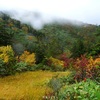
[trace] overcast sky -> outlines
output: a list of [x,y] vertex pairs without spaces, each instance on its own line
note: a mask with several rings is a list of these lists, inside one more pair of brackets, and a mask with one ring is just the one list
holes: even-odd
[[100,25],[100,0],[0,0],[0,11],[7,11],[11,14],[13,14],[12,17],[22,21],[23,22],[29,23],[34,27],[40,27],[45,23],[51,22],[55,20],[66,19],[70,20],[74,20],[81,21],[85,23],[94,24]]

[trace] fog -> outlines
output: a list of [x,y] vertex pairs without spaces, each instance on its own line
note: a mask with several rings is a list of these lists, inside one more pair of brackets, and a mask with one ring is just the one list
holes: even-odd
[[0,11],[6,12],[8,14],[13,18],[19,20],[23,23],[27,23],[31,25],[33,27],[37,29],[38,29],[42,28],[44,24],[51,23],[55,21],[61,23],[68,23],[70,21],[74,24],[81,24],[76,22],[80,22],[92,24],[100,25],[100,0],[0,0]]

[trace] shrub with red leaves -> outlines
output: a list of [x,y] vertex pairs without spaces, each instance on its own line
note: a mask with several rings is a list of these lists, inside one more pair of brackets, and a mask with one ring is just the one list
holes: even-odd
[[85,79],[86,78],[91,78],[92,79],[98,77],[98,74],[99,68],[95,67],[98,65],[94,62],[96,61],[90,58],[91,59],[87,59],[84,55],[79,58],[75,60],[77,61],[74,62],[74,68],[76,71],[76,75],[74,77],[75,80],[80,81]]
[[67,68],[69,68],[72,63],[73,65],[73,59],[72,58],[68,58],[66,54],[67,53],[65,53],[61,55],[60,58],[64,63],[64,67]]
[[80,60],[79,58],[75,60],[77,61],[74,62],[74,67],[77,73],[76,74],[74,78],[75,80],[80,81],[85,79],[83,78],[86,78],[88,73],[87,70],[88,67],[87,66],[89,63],[87,58],[83,55],[84,56],[81,56]]

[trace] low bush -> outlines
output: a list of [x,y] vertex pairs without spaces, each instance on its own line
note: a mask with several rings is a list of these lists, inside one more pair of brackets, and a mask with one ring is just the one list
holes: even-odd
[[13,50],[11,46],[1,46],[0,49],[0,76],[5,76],[9,75],[14,74],[14,70],[13,66],[15,61],[14,54]]
[[100,58],[93,59],[91,56],[89,59],[84,56],[80,56],[82,57],[75,60],[77,61],[75,61],[73,66],[77,73],[76,74],[74,78],[78,81],[81,81],[85,79],[86,78],[95,79],[93,78],[99,77],[100,73],[99,71],[100,69]]
[[64,63],[64,68],[67,69],[71,69],[73,65],[74,61],[72,58],[68,58],[66,54],[67,53],[65,53],[61,55],[60,58]]
[[100,86],[95,83],[95,82],[91,80],[87,80],[86,82],[82,81],[82,82],[71,85],[70,86],[66,86],[66,88],[62,89],[59,93],[58,97],[59,99],[57,100],[100,100]]
[[66,77],[59,78],[56,76],[52,78],[49,83],[49,87],[52,88],[53,92],[50,92],[43,97],[45,97],[48,99],[42,99],[45,100],[52,100],[52,98],[54,98],[53,100],[100,100],[100,85],[96,83],[96,82],[89,79],[82,81],[78,83],[76,82],[75,84],[75,80],[73,83],[70,84],[69,82],[73,79],[71,78],[66,79],[68,78]]
[[53,91],[46,93],[43,99],[44,100],[53,100],[51,99],[56,100],[61,100],[57,97],[59,97],[59,93],[64,86],[75,83],[74,79],[73,81],[74,72],[72,73],[67,76],[65,76],[59,77],[59,74],[56,74],[58,75],[51,77],[53,78],[49,81],[48,85]]
[[29,51],[24,51],[24,53],[18,57],[16,57],[18,62],[20,62],[21,61],[26,63],[31,66],[32,65],[34,65],[36,61],[35,54],[33,53],[27,52]]
[[28,66],[27,63],[23,62],[19,62],[15,64],[14,68],[16,72],[20,72],[27,71],[28,70]]
[[31,68],[33,71],[38,70],[52,70],[50,66],[46,65],[42,64],[44,63],[38,63],[40,64],[36,64],[31,67]]
[[54,75],[50,81],[49,80],[48,86],[54,91],[51,91],[47,93],[42,97],[44,97],[43,100],[53,100],[51,99],[55,100],[58,100],[58,95],[60,90],[63,85],[61,79],[60,81],[60,77],[59,79],[57,74],[55,77]]
[[7,71],[6,72],[5,64],[1,58],[0,60],[0,76],[4,76],[5,75]]
[[14,52],[11,46],[1,46],[0,49],[0,59],[2,59],[4,63],[8,63],[14,61]]
[[64,67],[64,62],[58,59],[51,57],[47,59],[47,65],[50,66],[53,71],[63,71]]
[[14,52],[11,46],[1,46],[0,49],[0,76],[5,76],[9,75],[14,74],[17,72],[21,72],[29,70],[32,70],[33,66],[32,68],[30,67],[34,65],[36,61],[35,60],[35,54],[34,53],[30,54],[28,51],[24,51],[24,53],[18,57],[15,58],[14,53]]
[[13,63],[4,63],[2,59],[0,59],[0,76],[6,76],[10,75],[15,74],[14,65]]

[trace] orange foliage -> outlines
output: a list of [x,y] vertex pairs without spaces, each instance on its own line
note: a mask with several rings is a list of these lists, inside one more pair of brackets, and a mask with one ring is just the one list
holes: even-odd
[[74,67],[77,72],[76,76],[74,77],[77,79],[82,79],[83,80],[85,78],[92,78],[97,74],[95,73],[99,70],[97,69],[100,68],[100,58],[93,59],[91,56],[88,60],[85,56],[81,56],[81,58],[76,59],[76,62],[75,60],[73,67],[74,65]]
[[35,59],[35,54],[34,53],[30,54],[31,53],[27,51],[23,51],[25,52],[19,57],[19,60],[25,62],[30,65],[31,65],[35,64],[36,60]]

